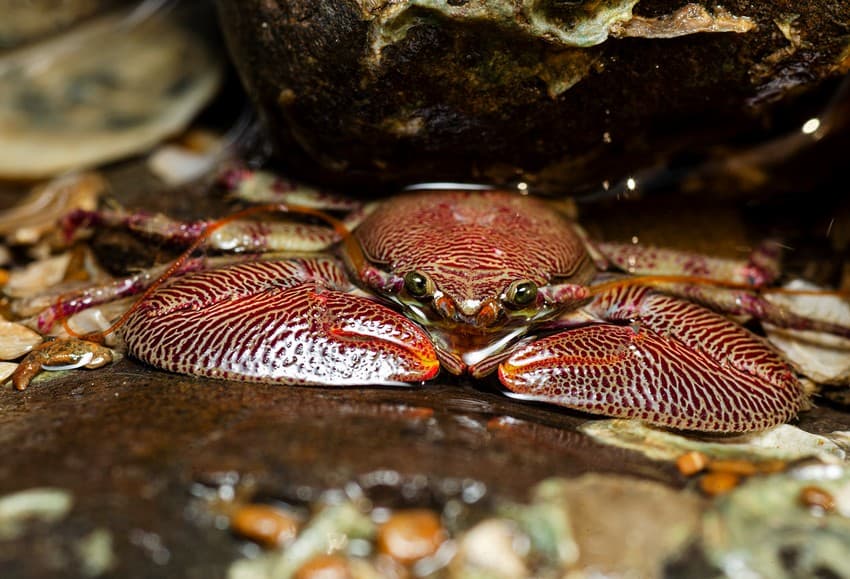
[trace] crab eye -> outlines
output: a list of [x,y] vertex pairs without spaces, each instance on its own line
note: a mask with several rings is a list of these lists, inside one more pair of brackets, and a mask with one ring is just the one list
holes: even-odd
[[538,292],[538,288],[532,281],[520,281],[512,284],[506,292],[505,297],[506,301],[510,304],[517,307],[525,307],[535,302]]
[[433,283],[427,276],[418,272],[414,271],[407,273],[404,277],[404,285],[407,292],[414,297],[421,298],[433,293],[434,290]]

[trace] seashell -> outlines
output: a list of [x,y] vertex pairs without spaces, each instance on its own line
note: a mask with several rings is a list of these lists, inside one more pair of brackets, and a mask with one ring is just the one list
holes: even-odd
[[184,130],[195,115],[214,95],[221,81],[221,63],[208,45],[187,27],[181,27],[176,19],[179,12],[163,10],[151,13],[129,12],[102,18],[49,41],[13,52],[0,59],[0,177],[24,179],[42,178],[72,169],[97,165],[146,151],[165,138]]
[[105,180],[96,173],[82,173],[62,176],[42,185],[36,187],[16,205],[0,213],[0,234],[6,237],[8,244],[34,244],[50,231],[54,231],[60,219],[67,214],[76,209],[92,211],[97,208],[98,200],[107,187]]
[[[850,385],[850,340],[832,335],[818,332],[781,329],[765,324],[765,330],[770,341],[806,376],[819,383],[831,385]],[[816,296],[774,294],[767,297],[772,303],[783,306],[792,312],[804,316],[850,326],[850,304],[838,297],[816,295]],[[794,280],[784,287],[793,290],[816,290],[823,289],[802,280]]]
[[63,280],[66,271],[71,259],[71,253],[66,253],[30,263],[24,267],[10,272],[9,279],[4,288],[6,295],[13,297],[26,297],[31,296],[59,283]]
[[5,383],[11,376],[18,367],[18,363],[6,362],[0,362],[0,384]]
[[33,349],[37,345],[41,343],[42,339],[40,335],[34,331],[20,324],[3,320],[0,320],[0,360],[14,360],[24,355]]

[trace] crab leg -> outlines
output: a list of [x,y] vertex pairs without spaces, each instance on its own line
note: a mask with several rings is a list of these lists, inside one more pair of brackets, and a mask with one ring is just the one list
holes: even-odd
[[794,371],[765,341],[722,316],[697,305],[641,287],[632,286],[612,289],[599,296],[589,306],[590,312],[609,323],[585,326],[550,336],[518,349],[499,367],[499,376],[505,386],[523,398],[548,402],[592,413],[643,420],[652,424],[679,429],[722,432],[759,430],[783,423],[794,417],[803,405],[804,394]]
[[751,285],[757,288],[771,283],[779,276],[780,271],[781,247],[777,242],[768,240],[762,243],[753,250],[747,260],[720,258],[697,253],[635,244],[604,242],[597,242],[593,245],[617,268],[632,274],[645,275],[674,275],[695,276]]
[[652,286],[665,293],[697,302],[715,311],[734,316],[746,316],[787,329],[819,331],[850,338],[850,327],[798,315],[764,298],[757,290],[774,281],[779,276],[780,268],[781,247],[776,241],[765,241],[754,250],[746,261],[711,257],[700,254],[660,248],[618,243],[599,243],[595,245],[619,269],[640,275],[677,276],[692,276],[753,287],[753,292],[746,289],[732,289],[699,284],[657,283]]
[[[228,252],[248,252],[289,251],[312,252],[325,250],[338,241],[338,235],[331,229],[323,226],[287,221],[266,222],[239,220],[223,225],[205,241],[204,247]],[[188,245],[197,239],[213,221],[196,221],[186,222],[172,219],[164,215],[141,212],[130,213],[122,211],[88,211],[78,210],[64,217],[63,226],[67,239],[73,238],[77,230],[94,226],[119,228],[180,245]]]
[[715,311],[734,316],[747,316],[781,328],[829,333],[846,338],[850,338],[850,326],[843,325],[825,320],[802,316],[766,299],[762,295],[743,290],[728,290],[717,288],[682,285],[664,285],[657,288],[665,293],[686,298],[701,304]]
[[150,295],[130,317],[122,331],[130,354],[143,361],[170,371],[209,377],[286,384],[341,386],[364,384],[389,384],[427,380],[436,374],[439,366],[434,349],[425,333],[411,321],[372,300],[347,293],[350,286],[336,261],[326,258],[245,263],[181,277]]
[[[48,334],[57,322],[87,309],[124,298],[140,294],[156,280],[168,269],[168,264],[140,271],[134,274],[107,282],[71,290],[64,289],[60,287],[32,297],[16,299],[10,303],[10,310],[17,318],[24,318],[21,322],[43,334]],[[171,275],[178,276],[194,271],[199,271],[257,257],[253,256],[219,256],[190,258]]]
[[222,174],[220,180],[234,198],[253,203],[283,203],[325,210],[350,211],[358,209],[362,204],[348,197],[317,189],[291,181],[267,171],[252,170],[242,166],[237,166],[226,169]]

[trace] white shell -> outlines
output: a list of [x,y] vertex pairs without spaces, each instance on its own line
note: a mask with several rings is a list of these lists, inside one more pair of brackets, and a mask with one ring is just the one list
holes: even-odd
[[9,280],[3,289],[6,295],[13,297],[26,297],[34,295],[61,282],[64,276],[71,258],[70,252],[34,262],[24,267],[10,272]]
[[32,330],[20,324],[3,320],[0,320],[0,360],[14,360],[24,355],[33,349],[37,345],[41,343],[42,339],[40,335]]
[[813,457],[825,462],[837,463],[846,459],[846,452],[830,438],[806,432],[799,428],[785,424],[765,431],[724,438],[686,436],[665,430],[647,426],[637,420],[599,420],[586,423],[579,428],[585,434],[601,443],[637,451],[654,460],[675,460],[684,453],[691,451],[699,451],[710,457],[720,459],[772,460],[793,461]]
[[[784,355],[793,364],[804,374],[818,383],[833,385],[850,385],[850,340],[829,334],[810,331],[787,330],[764,324],[768,338]],[[794,313],[812,318],[850,326],[850,304],[840,298],[831,296],[794,296],[776,294],[767,296],[770,302],[787,308]],[[794,280],[785,287],[792,290],[817,290],[821,288],[800,280]]]

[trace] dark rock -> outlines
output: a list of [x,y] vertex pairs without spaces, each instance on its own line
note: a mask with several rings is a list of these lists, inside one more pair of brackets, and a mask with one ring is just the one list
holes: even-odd
[[[523,180],[543,190],[568,191],[594,187],[648,166],[704,158],[710,145],[759,142],[771,135],[797,132],[808,117],[821,111],[817,92],[830,93],[850,65],[850,4],[836,0],[758,3],[731,0],[717,7],[714,2],[611,0],[604,2],[480,2],[345,0],[219,1],[221,20],[234,60],[277,145],[281,162],[297,175],[350,188],[448,179],[502,183]],[[604,7],[615,15],[599,22]]]

